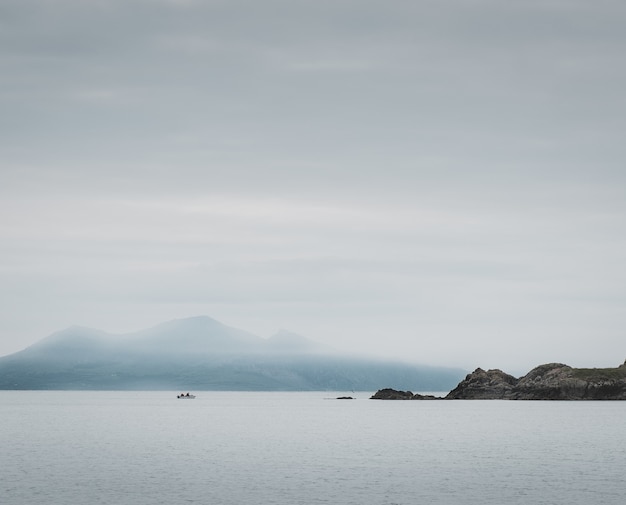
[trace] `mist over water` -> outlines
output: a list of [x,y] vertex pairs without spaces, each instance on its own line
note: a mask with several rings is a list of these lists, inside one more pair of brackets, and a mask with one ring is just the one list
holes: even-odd
[[510,402],[502,401],[390,402],[368,400],[369,394],[357,393],[354,401],[335,401],[335,393],[259,393],[201,392],[195,400],[177,401],[175,392],[0,392],[3,422],[0,428],[4,504],[65,505],[74,503],[133,504],[219,503],[227,505],[260,503],[285,505],[326,503],[333,504],[541,504],[620,505],[626,492],[626,448],[623,426],[626,402]]

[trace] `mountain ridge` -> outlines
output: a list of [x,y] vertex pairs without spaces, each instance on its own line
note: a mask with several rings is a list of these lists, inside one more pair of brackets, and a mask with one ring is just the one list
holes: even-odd
[[373,358],[356,357],[339,354],[306,337],[283,329],[267,339],[224,324],[206,315],[164,322],[147,329],[125,334],[112,334],[91,328],[73,326],[52,334],[22,351],[0,358],[0,389],[110,389],[279,390],[373,390],[382,382],[399,387],[412,387],[421,390],[443,390],[458,382],[467,372],[457,369],[402,363]]

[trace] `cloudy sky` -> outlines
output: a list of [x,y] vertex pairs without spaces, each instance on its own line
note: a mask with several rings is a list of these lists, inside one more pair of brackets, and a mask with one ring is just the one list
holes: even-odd
[[113,332],[135,331],[170,319],[204,314],[264,337],[284,328],[347,351],[372,353],[432,364],[503,369],[517,374],[543,362],[558,361],[577,366],[616,366],[626,359],[626,63],[626,3],[615,0],[384,0],[227,0],[0,0],[0,356],[19,350],[55,331],[76,323]]

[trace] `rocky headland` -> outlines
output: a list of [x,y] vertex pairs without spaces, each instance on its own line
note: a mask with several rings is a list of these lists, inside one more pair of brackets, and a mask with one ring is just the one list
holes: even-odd
[[521,378],[517,378],[498,369],[484,370],[480,368],[469,374],[447,396],[440,398],[415,394],[408,391],[397,391],[390,389],[381,389],[371,399],[410,400],[435,399],[493,399],[516,400],[626,400],[626,362],[620,366],[615,368],[573,368],[565,364],[555,363],[540,365]]

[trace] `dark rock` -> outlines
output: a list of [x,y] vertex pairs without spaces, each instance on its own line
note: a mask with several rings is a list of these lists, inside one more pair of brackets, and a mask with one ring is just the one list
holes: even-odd
[[431,395],[426,395],[414,394],[410,391],[400,391],[389,388],[385,388],[378,391],[369,399],[394,400],[437,400],[442,398]]
[[537,367],[520,379],[510,399],[527,400],[626,400],[626,367],[622,365],[616,368],[594,369],[573,368],[563,364],[554,363]]
[[340,396],[342,397],[338,397],[335,399],[342,400],[350,400],[354,399],[353,397],[349,396]]
[[[444,399],[495,399],[518,400],[626,400],[626,362],[618,367],[597,369],[575,368],[559,363],[551,363],[538,366],[522,377],[518,379],[497,369],[493,369],[486,371],[480,368],[469,374]],[[378,391],[371,399],[400,400],[418,400],[441,399],[433,396],[414,394],[409,391],[398,391],[387,388]]]
[[385,388],[378,391],[371,397],[371,399],[394,400],[411,400],[414,396],[411,391],[400,391],[389,388]]
[[562,363],[551,363],[538,366],[519,379],[498,370],[485,371],[479,368],[469,375],[453,390],[447,395],[445,399],[499,399],[522,400],[626,400],[626,363],[616,368],[594,369],[573,368]]
[[518,379],[497,369],[485,371],[478,367],[473,373],[467,375],[465,379],[454,389],[446,396],[446,399],[501,399],[510,395],[514,387],[517,383]]
[[413,395],[412,400],[441,400],[444,398],[440,397],[437,397],[433,395],[425,395],[417,394],[417,393]]

